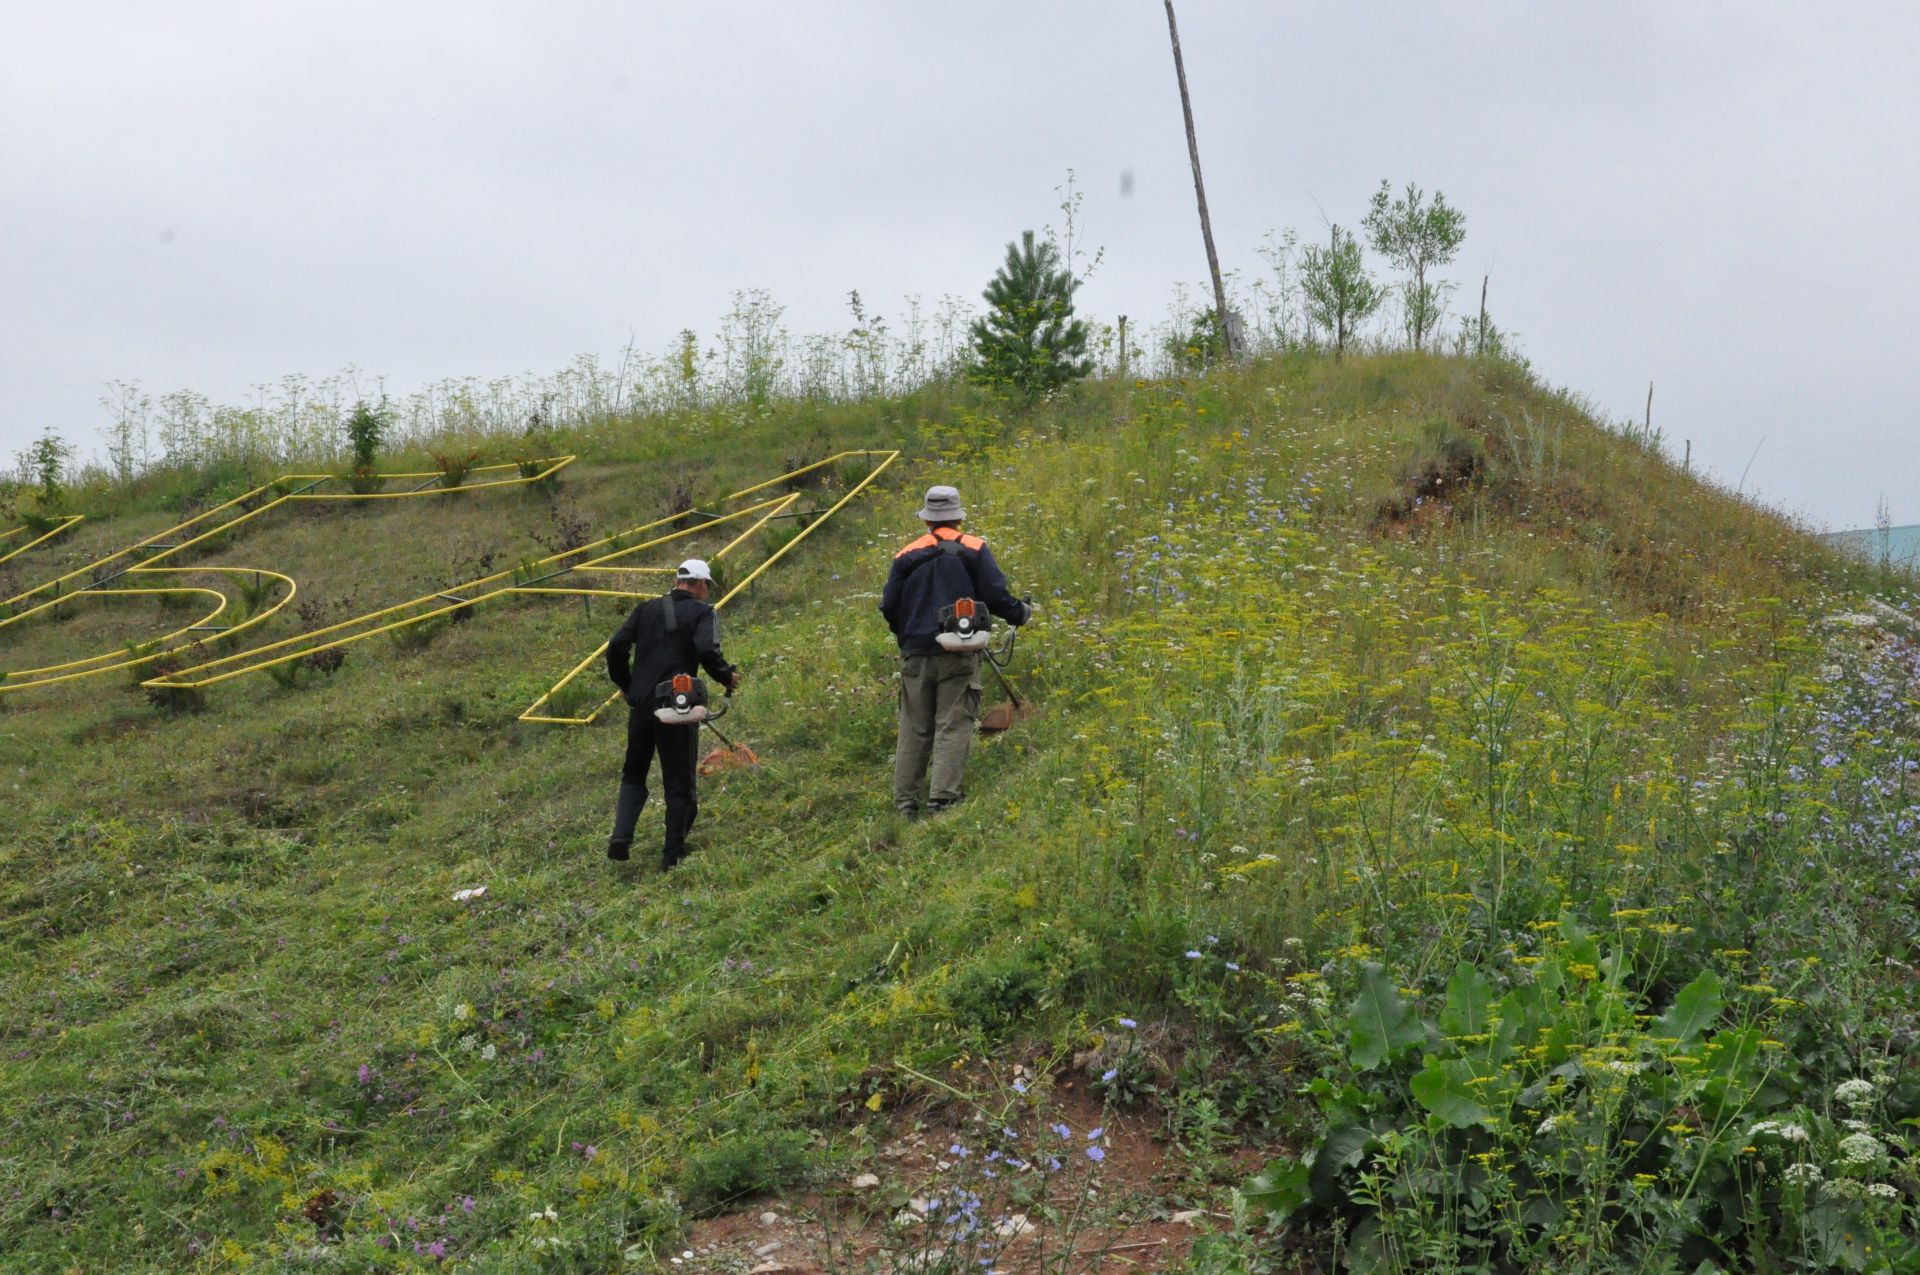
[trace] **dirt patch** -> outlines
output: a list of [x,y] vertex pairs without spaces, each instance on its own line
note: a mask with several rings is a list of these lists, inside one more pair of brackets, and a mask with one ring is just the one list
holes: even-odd
[[1447,518],[1457,500],[1484,484],[1487,472],[1486,449],[1482,439],[1485,431],[1478,420],[1463,418],[1451,424],[1436,422],[1429,430],[1427,444],[1395,494],[1379,503],[1370,526],[1374,534],[1391,538],[1411,537]]
[[[874,1161],[835,1186],[786,1199],[761,1201],[743,1211],[695,1223],[671,1266],[677,1269],[751,1275],[844,1275],[911,1270],[914,1254],[944,1249],[954,1202],[978,1196],[979,1235],[958,1246],[972,1258],[973,1245],[990,1250],[995,1271],[1167,1271],[1182,1267],[1198,1232],[1226,1226],[1226,1217],[1183,1205],[1193,1185],[1188,1166],[1160,1138],[1161,1122],[1154,1116],[1113,1112],[1076,1078],[1061,1078],[1043,1104],[1020,1114],[1011,1139],[970,1104],[921,1102],[896,1111]],[[1234,1173],[1252,1172],[1264,1155],[1251,1147],[1231,1159]],[[980,1172],[997,1151],[997,1174]]]

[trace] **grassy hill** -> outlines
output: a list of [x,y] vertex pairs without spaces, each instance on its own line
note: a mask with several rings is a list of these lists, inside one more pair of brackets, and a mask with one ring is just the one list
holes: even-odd
[[[276,638],[654,518],[844,448],[904,446],[908,457],[727,612],[725,643],[748,677],[728,725],[766,764],[704,781],[694,857],[670,877],[603,859],[622,732],[521,725],[515,715],[617,624],[617,610],[556,599],[493,604],[417,646],[362,642],[334,674],[222,683],[197,713],[158,708],[122,674],[0,699],[0,1265],[17,1270],[669,1270],[713,1215],[824,1217],[839,1226],[806,1260],[848,1271],[919,1245],[969,1269],[1001,1213],[1030,1213],[1044,1237],[1113,1239],[1184,1206],[1212,1210],[1156,1261],[1206,1270],[1916,1269],[1908,1143],[1920,1096],[1914,1068],[1915,651],[1856,617],[1871,592],[1908,607],[1913,597],[1773,516],[1702,485],[1510,365],[1386,356],[1281,360],[1184,383],[1091,384],[1027,412],[967,393],[636,420],[552,440],[580,457],[555,491],[276,511],[193,561],[285,571],[310,607],[262,630]],[[895,659],[875,602],[928,482],[951,481],[1038,615],[1013,670],[1040,713],[975,750],[966,803],[940,819],[902,826],[888,809]],[[133,492],[8,568],[22,584],[88,562],[244,485],[193,492],[179,477]],[[188,622],[152,602],[66,609],[0,639],[6,667],[117,646]],[[1112,1137],[1150,1141],[1161,1178],[1126,1179]],[[681,1267],[746,1270],[762,1258],[717,1239]],[[1027,1149],[1070,1126],[1064,1167]],[[885,1221],[944,1191],[930,1222]],[[1085,1174],[1118,1182],[1085,1204]]]

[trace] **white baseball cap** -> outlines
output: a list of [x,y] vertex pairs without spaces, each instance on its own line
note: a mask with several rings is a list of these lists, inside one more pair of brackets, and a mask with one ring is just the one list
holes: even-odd
[[681,563],[676,571],[676,579],[680,581],[711,581],[712,577],[709,566],[703,559],[691,558]]

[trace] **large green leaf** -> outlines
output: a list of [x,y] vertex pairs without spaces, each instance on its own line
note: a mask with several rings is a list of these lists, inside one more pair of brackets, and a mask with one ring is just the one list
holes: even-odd
[[1478,1099],[1472,1066],[1462,1058],[1445,1060],[1429,1055],[1421,1071],[1413,1077],[1410,1087],[1421,1106],[1454,1128],[1465,1128],[1491,1123],[1492,1114]]
[[1378,964],[1368,964],[1361,975],[1361,989],[1349,1011],[1348,1049],[1351,1061],[1358,1070],[1371,1071],[1395,1054],[1425,1040],[1425,1032],[1408,1003],[1400,995],[1393,982]]
[[1311,1167],[1309,1162],[1276,1160],[1248,1182],[1241,1194],[1251,1206],[1266,1214],[1271,1225],[1278,1226],[1284,1224],[1292,1214],[1311,1201],[1309,1182]]
[[1491,1033],[1494,1000],[1492,987],[1474,966],[1464,961],[1458,964],[1454,973],[1447,983],[1445,1007],[1439,1016],[1439,1029],[1447,1037],[1477,1036]]
[[1325,1208],[1344,1207],[1350,1201],[1340,1177],[1344,1171],[1360,1165],[1375,1144],[1374,1134],[1365,1126],[1358,1124],[1344,1124],[1331,1127],[1316,1152],[1308,1178],[1309,1188],[1316,1203]]
[[1683,1047],[1693,1042],[1718,1019],[1722,1006],[1722,982],[1717,973],[1710,969],[1702,973],[1680,991],[1670,1009],[1656,1021],[1653,1035],[1660,1038],[1674,1038]]

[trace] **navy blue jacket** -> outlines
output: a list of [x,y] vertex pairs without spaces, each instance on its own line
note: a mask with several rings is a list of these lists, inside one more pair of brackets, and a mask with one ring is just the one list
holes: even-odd
[[[941,631],[940,611],[962,597],[970,597],[986,606],[992,614],[1018,627],[1029,617],[1029,607],[1012,594],[984,539],[942,526],[911,542],[895,555],[880,606],[904,654],[921,654],[941,651],[935,636]],[[958,552],[944,548],[944,542],[958,543]]]

